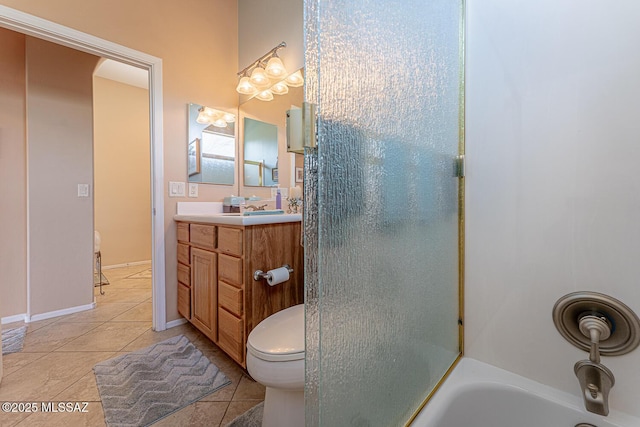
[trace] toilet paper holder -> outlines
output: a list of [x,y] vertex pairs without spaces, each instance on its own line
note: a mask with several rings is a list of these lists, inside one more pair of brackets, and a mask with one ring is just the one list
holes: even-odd
[[[268,278],[270,273],[267,271],[268,272],[264,272],[261,270],[256,270],[253,275],[254,280],[257,281]],[[289,264],[283,264],[282,267],[287,269],[290,274],[294,271],[290,266]]]

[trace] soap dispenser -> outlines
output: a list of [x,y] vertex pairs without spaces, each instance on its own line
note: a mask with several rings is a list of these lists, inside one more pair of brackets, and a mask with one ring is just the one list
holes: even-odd
[[276,192],[276,199],[275,197],[276,203],[276,209],[281,209],[282,207],[282,199],[280,189],[277,189]]

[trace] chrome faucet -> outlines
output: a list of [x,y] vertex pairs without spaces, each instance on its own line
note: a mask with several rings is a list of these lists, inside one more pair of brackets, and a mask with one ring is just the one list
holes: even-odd
[[[609,393],[616,382],[613,373],[601,363],[600,356],[617,356],[629,353],[640,345],[640,318],[624,303],[608,295],[590,291],[577,291],[562,296],[555,304],[553,310],[553,321],[560,334],[573,345],[589,353],[588,359],[578,361],[574,367],[574,372],[578,379],[585,408],[589,411],[606,417],[609,412]],[[574,427],[594,427],[583,423]]]
[[577,362],[574,367],[574,371],[579,381],[586,409],[590,412],[605,416],[609,413],[608,397],[611,389],[615,383],[615,378],[612,372],[606,367],[600,363],[600,354],[599,345],[601,340],[606,340],[611,335],[611,326],[607,318],[596,313],[588,313],[579,318],[579,328],[583,335],[589,337],[591,343],[589,360],[582,360]]
[[256,211],[262,211],[266,210],[264,208],[268,205],[266,204],[258,206],[254,205],[249,205],[245,207],[245,210]]
[[609,414],[609,406],[608,401],[609,393],[615,382],[614,374],[606,367],[599,363],[595,363],[589,360],[581,360],[576,363],[574,367],[574,371],[579,381],[586,409],[590,412],[605,416]]

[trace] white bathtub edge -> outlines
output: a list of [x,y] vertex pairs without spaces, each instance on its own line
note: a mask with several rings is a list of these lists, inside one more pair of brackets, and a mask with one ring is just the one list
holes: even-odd
[[[463,357],[444,383],[414,420],[411,425],[412,427],[429,426],[429,421],[438,418],[447,408],[448,404],[457,394],[462,389],[487,384],[494,384],[519,388],[529,393],[559,405],[586,413],[582,402],[579,397],[553,388],[505,370],[474,359]],[[603,422],[622,427],[633,427],[640,426],[640,419],[622,412],[611,410],[609,416],[601,417],[594,414],[588,414],[599,419]]]

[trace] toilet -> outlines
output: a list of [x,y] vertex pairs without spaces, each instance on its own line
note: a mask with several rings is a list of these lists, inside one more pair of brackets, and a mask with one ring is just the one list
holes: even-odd
[[250,333],[247,342],[247,370],[254,380],[266,386],[262,427],[301,427],[305,426],[304,401],[305,358],[304,313],[304,303],[280,311],[261,321]]

